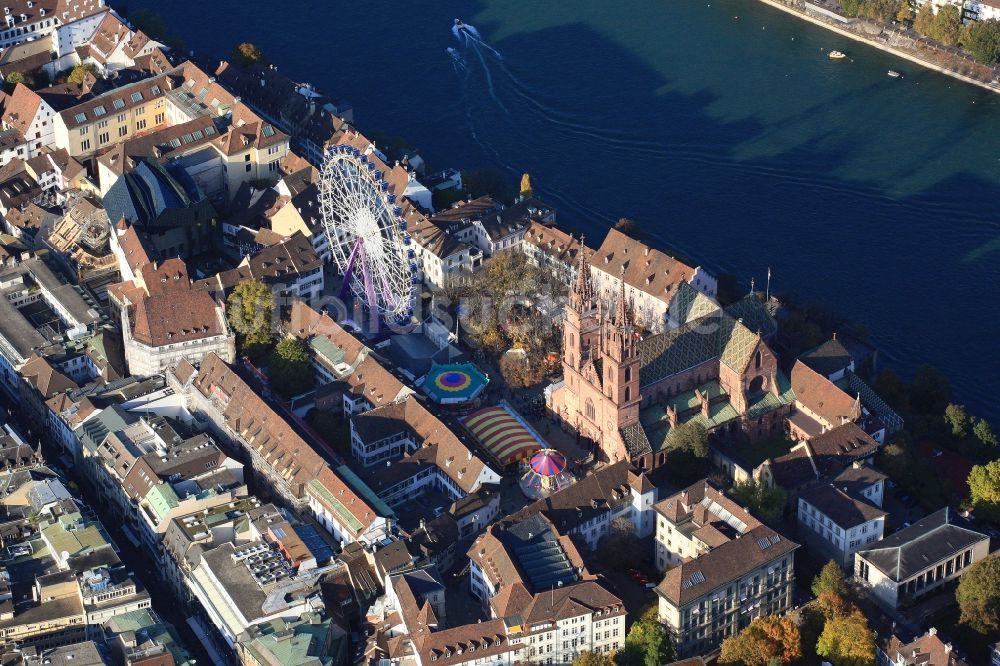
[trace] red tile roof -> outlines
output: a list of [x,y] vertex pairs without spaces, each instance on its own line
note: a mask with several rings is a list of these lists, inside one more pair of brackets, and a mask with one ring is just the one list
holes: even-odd
[[172,290],[146,297],[135,304],[131,315],[132,335],[135,340],[143,344],[155,347],[225,335],[226,331],[221,320],[220,307],[207,292],[183,290]]

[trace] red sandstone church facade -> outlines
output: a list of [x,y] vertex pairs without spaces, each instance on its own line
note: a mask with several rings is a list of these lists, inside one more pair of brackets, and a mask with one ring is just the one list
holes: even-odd
[[565,311],[563,323],[563,382],[551,392],[550,407],[564,425],[592,442],[599,457],[607,462],[630,460],[644,469],[653,469],[666,461],[665,438],[671,427],[697,418],[715,438],[734,438],[741,433],[753,438],[766,436],[783,427],[784,417],[791,411],[792,394],[778,368],[777,358],[760,335],[722,310],[681,323],[676,329],[641,339],[622,282],[611,307],[594,290],[589,267],[581,258]]

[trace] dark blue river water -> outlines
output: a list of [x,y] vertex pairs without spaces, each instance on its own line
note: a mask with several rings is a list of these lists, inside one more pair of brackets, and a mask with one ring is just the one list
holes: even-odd
[[[886,362],[908,373],[924,362],[946,371],[958,398],[999,425],[1000,249],[1000,97],[928,71],[799,21],[751,0],[393,1],[318,2],[143,0],[129,5],[156,9],[195,48],[226,56],[237,41],[254,41],[283,72],[354,104],[356,122],[363,131],[385,130],[417,146],[431,167],[492,167],[508,173],[513,184],[522,171],[530,172],[537,193],[559,206],[561,223],[598,241],[617,218],[628,215],[662,242],[714,270],[763,281],[768,265],[774,269],[773,289],[823,303],[868,327]],[[475,26],[483,40],[457,40],[450,28],[456,16]],[[846,50],[851,60],[830,62],[823,49]],[[887,78],[889,68],[903,70],[903,80]]]

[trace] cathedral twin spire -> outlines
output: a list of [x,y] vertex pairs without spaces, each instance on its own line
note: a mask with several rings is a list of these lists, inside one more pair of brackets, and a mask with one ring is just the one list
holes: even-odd
[[627,297],[624,277],[625,269],[623,265],[619,277],[618,292],[614,310],[610,314],[609,320],[605,320],[605,310],[603,301],[596,296],[589,263],[586,257],[586,247],[581,236],[575,279],[570,292],[570,307],[580,314],[588,314],[596,308],[597,319],[601,326],[606,350],[614,344],[624,356],[629,356],[636,351],[634,308],[632,302]]
[[588,311],[594,306],[594,291],[590,269],[586,256],[585,236],[581,236],[575,280],[570,295],[571,305],[579,312]]

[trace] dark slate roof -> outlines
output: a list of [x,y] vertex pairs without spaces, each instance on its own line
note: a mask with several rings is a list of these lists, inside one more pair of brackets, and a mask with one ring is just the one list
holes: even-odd
[[841,528],[849,529],[886,515],[886,512],[866,501],[847,492],[840,487],[832,484],[825,484],[812,487],[800,493],[800,498],[815,507]]
[[946,507],[897,532],[877,543],[878,547],[858,552],[862,557],[896,582],[902,582],[926,569],[930,566],[962,551],[972,545],[990,538],[985,535],[955,524],[955,515]]
[[510,524],[519,522],[534,514],[542,513],[563,535],[614,507],[619,507],[632,501],[629,482],[630,463],[622,461],[607,466],[548,496],[528,505],[516,513],[504,518],[502,522]]
[[802,362],[817,373],[827,376],[848,368],[853,361],[852,356],[839,340],[834,338],[805,353],[799,357]]
[[621,435],[630,458],[635,458],[641,455],[652,452],[652,447],[643,428],[639,423],[621,428]]
[[117,220],[124,217],[128,222],[142,227],[161,226],[176,226],[198,221],[207,222],[216,215],[215,210],[191,182],[186,187],[157,161],[148,157],[139,158],[134,170],[126,173],[113,184],[103,199],[104,205],[110,219]]

